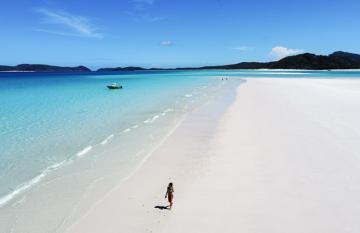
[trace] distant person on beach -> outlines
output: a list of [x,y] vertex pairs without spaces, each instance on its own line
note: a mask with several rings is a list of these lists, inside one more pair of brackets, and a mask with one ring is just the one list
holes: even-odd
[[171,210],[173,203],[173,196],[174,190],[173,183],[169,183],[167,189],[166,193],[165,198],[168,198],[170,210]]

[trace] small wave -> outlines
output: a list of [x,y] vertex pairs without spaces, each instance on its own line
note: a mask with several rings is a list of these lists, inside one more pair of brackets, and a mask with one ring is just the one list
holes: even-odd
[[144,121],[144,123],[152,123],[157,120],[160,116],[159,115],[155,115],[155,116]]
[[135,125],[130,128],[135,129],[139,127],[138,125]]
[[101,142],[102,146],[103,145],[107,144],[110,139],[114,137],[114,134],[110,134],[112,135],[109,135],[106,139]]
[[152,118],[152,122],[159,118],[159,115],[157,115]]
[[87,147],[80,151],[76,154],[78,157],[81,157],[86,154],[90,151],[92,150],[92,146],[87,146]]
[[169,108],[164,111],[165,113],[175,111],[171,108]]
[[132,128],[128,128],[122,131],[122,132],[126,133],[132,130],[130,129]]
[[172,112],[174,110],[171,108],[169,108],[165,110],[160,114],[163,116],[165,116],[168,112]]
[[55,164],[48,167],[39,174],[32,179],[25,183],[18,186],[10,193],[0,198],[0,206],[2,206],[9,202],[10,201],[18,195],[30,188],[41,181],[46,175],[53,171],[58,169],[60,167],[65,164],[66,160],[63,161]]
[[156,115],[151,119],[150,123],[152,123],[158,119],[159,117],[159,115]]
[[186,94],[185,97],[189,98],[193,96],[192,94]]

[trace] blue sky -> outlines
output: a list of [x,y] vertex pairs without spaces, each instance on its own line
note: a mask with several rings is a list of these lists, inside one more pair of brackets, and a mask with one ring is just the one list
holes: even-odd
[[0,19],[0,64],[14,65],[21,63],[41,63],[59,65],[85,65],[95,69],[100,67],[123,66],[167,67],[207,65],[237,63],[243,61],[265,61],[276,60],[284,56],[304,52],[327,54],[337,50],[341,50],[360,53],[360,0],[354,0],[234,0],[104,0],[100,1],[78,0],[1,0]]

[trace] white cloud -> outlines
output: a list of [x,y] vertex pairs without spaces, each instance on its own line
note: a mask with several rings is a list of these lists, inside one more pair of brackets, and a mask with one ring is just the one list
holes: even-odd
[[249,51],[255,49],[253,47],[247,46],[239,46],[241,47],[236,47],[232,48],[233,50],[244,51]]
[[162,41],[161,40],[160,45],[165,46],[172,46],[174,43],[172,41],[166,40],[167,41]]
[[299,54],[304,52],[303,50],[299,49],[292,49],[281,46],[277,46],[273,48],[272,47],[271,53],[270,51],[269,56],[273,58],[278,59],[278,60],[283,58],[287,56]]
[[59,31],[59,28],[55,30],[51,29],[52,30],[46,29],[37,29],[37,31],[47,32],[50,33],[62,35],[77,36],[95,38],[101,38],[104,36],[97,31],[99,30],[91,24],[89,19],[83,16],[76,15],[68,13],[64,11],[54,11],[42,8],[34,10],[43,16],[43,23],[48,24],[62,26],[62,30],[66,29],[66,31]]

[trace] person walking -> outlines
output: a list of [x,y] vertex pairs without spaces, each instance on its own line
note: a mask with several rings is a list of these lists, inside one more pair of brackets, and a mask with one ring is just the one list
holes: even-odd
[[165,198],[168,198],[169,203],[170,211],[172,208],[173,202],[174,188],[173,183],[169,183],[167,189],[166,193]]

